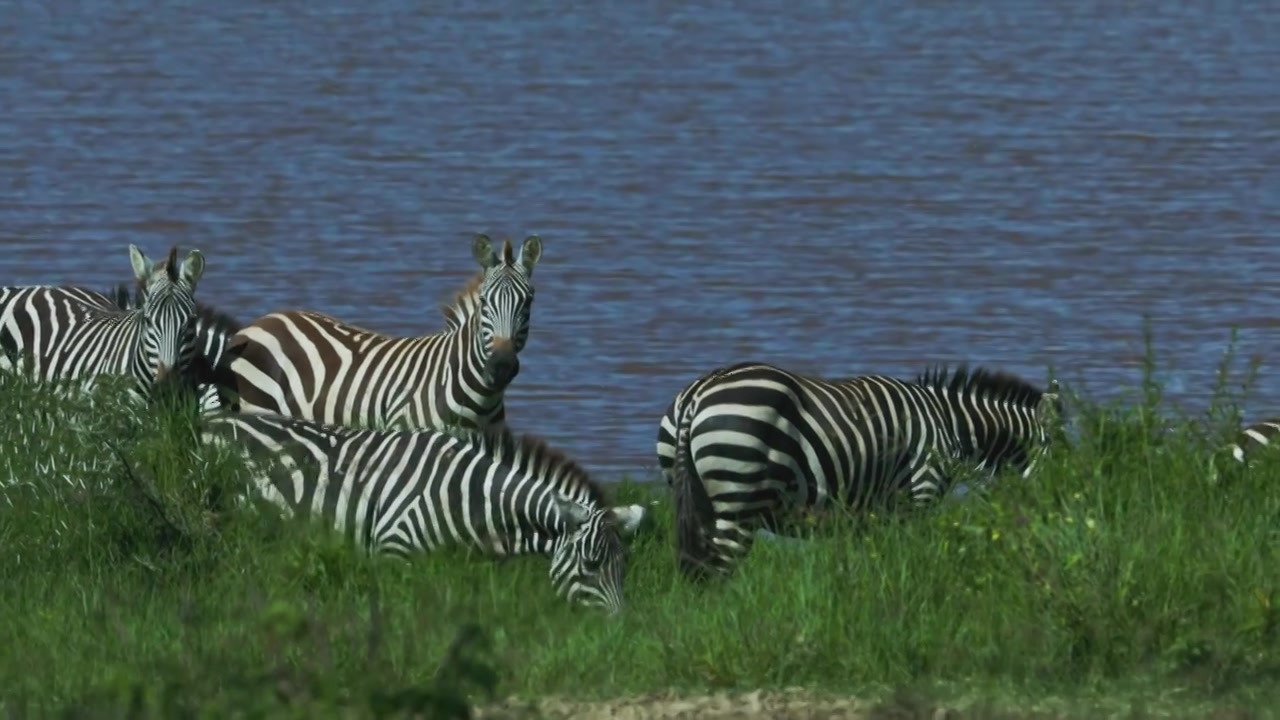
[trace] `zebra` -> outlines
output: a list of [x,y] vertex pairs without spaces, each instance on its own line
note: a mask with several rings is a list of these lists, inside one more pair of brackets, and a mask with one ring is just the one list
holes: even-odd
[[[197,301],[196,312],[191,330],[195,344],[195,353],[189,369],[189,383],[193,385],[198,396],[199,411],[203,413],[211,412],[227,407],[235,410],[234,402],[228,397],[227,388],[234,387],[234,380],[230,377],[228,365],[230,357],[227,351],[233,336],[242,328],[242,324],[227,314],[207,304]],[[146,290],[140,282],[131,294],[127,285],[117,285],[104,299],[120,309],[129,310],[142,308]]]
[[657,450],[660,466],[675,494],[678,564],[685,577],[702,579],[709,568],[726,575],[749,552],[753,532],[760,526],[773,530],[791,506],[814,508],[839,500],[854,508],[892,500],[905,490],[919,507],[935,501],[951,482],[949,470],[963,463],[993,473],[1009,465],[1029,477],[1050,442],[1050,420],[1062,413],[1056,380],[1045,392],[1011,375],[961,366],[953,370],[937,367],[908,382],[879,374],[832,381],[805,376],[763,363],[743,363],[714,370],[694,381],[677,396],[660,423]]
[[463,546],[497,558],[531,554],[551,555],[550,577],[558,594],[573,602],[617,612],[622,606],[626,556],[622,538],[634,534],[646,513],[640,505],[610,507],[602,490],[580,466],[536,437],[491,430],[450,434],[430,429],[378,430],[352,428],[275,415],[223,412],[202,416],[201,440],[209,446],[233,446],[254,470],[253,483],[262,497],[288,513],[325,521],[373,554],[405,558],[414,552],[430,552],[445,546]]
[[473,239],[473,256],[482,269],[443,311],[447,326],[442,333],[417,337],[394,337],[349,325],[333,317],[310,311],[276,312],[257,319],[239,331],[231,341],[230,371],[241,411],[278,414],[343,425],[381,427],[485,429],[505,427],[504,391],[520,370],[518,355],[526,344],[535,289],[529,279],[543,252],[539,236],[527,237],[517,258],[508,239],[499,254],[482,233]]
[[132,378],[137,395],[147,398],[173,375],[187,372],[194,350],[190,331],[195,310],[194,292],[206,264],[200,250],[191,250],[181,264],[177,264],[177,247],[171,247],[168,257],[152,263],[134,244],[129,246],[130,258],[136,281],[147,289],[147,296],[141,307],[126,311],[117,306],[118,291],[112,296],[83,288],[46,286],[11,286],[0,290],[0,369],[11,370],[25,357],[39,380],[79,379],[89,388],[100,375],[123,375]]
[[1230,466],[1246,469],[1254,465],[1259,455],[1266,452],[1275,442],[1280,433],[1280,418],[1267,418],[1244,426],[1233,441],[1220,450],[1211,454],[1209,465],[1209,480],[1213,483],[1221,482],[1223,469],[1219,467],[1224,455],[1230,455],[1230,460],[1225,462]]

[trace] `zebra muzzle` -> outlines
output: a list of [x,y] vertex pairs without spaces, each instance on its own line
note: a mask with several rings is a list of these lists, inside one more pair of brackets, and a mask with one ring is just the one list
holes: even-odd
[[513,380],[519,372],[520,366],[519,359],[513,348],[503,348],[496,345],[485,363],[484,372],[486,379],[494,386],[505,386]]

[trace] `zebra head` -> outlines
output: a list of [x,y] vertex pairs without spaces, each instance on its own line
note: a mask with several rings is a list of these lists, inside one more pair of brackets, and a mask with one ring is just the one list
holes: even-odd
[[1031,450],[1025,467],[1022,472],[1023,478],[1029,478],[1034,474],[1040,461],[1053,443],[1067,441],[1063,431],[1064,413],[1059,381],[1055,378],[1050,380],[1048,387],[1041,395],[1034,409],[1036,421],[1033,426],[1031,441]]
[[152,262],[134,245],[129,245],[131,262],[141,295],[140,317],[142,326],[139,351],[134,361],[134,372],[140,379],[144,377],[159,385],[175,369],[185,371],[195,351],[193,328],[196,309],[194,290],[203,272],[205,263],[203,256],[198,250],[191,250],[181,264],[177,264],[177,248],[173,246],[166,258]]
[[636,505],[616,508],[592,507],[558,496],[556,502],[565,530],[557,537],[553,548],[550,574],[557,591],[569,601],[592,607],[602,607],[612,614],[620,611],[624,603],[623,589],[626,569],[627,551],[622,538],[635,532],[644,517],[644,508]]
[[538,236],[529,236],[524,242],[518,257],[513,257],[513,247],[509,240],[504,242],[500,255],[492,246],[491,239],[482,233],[474,238],[473,255],[485,272],[479,290],[480,310],[479,314],[480,338],[484,353],[483,375],[485,382],[495,388],[505,388],[519,373],[518,353],[522,350],[527,340],[534,289],[530,281],[532,272],[541,257],[542,243]]

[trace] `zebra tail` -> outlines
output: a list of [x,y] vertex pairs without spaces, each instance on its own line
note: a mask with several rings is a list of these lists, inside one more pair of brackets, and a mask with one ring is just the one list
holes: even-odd
[[675,498],[677,564],[680,572],[688,579],[696,581],[705,579],[708,562],[712,557],[707,531],[708,526],[714,521],[710,500],[697,474],[693,461],[690,445],[690,439],[695,403],[691,400],[682,409],[676,423],[676,441],[672,475]]

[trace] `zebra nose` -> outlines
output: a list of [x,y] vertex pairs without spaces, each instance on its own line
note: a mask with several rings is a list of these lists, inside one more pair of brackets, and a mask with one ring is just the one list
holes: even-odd
[[161,362],[156,369],[155,380],[158,383],[163,382],[168,376],[170,372],[170,366]]
[[496,385],[506,385],[519,373],[519,360],[511,343],[508,339],[500,346],[496,341],[485,366],[485,373],[490,381]]

